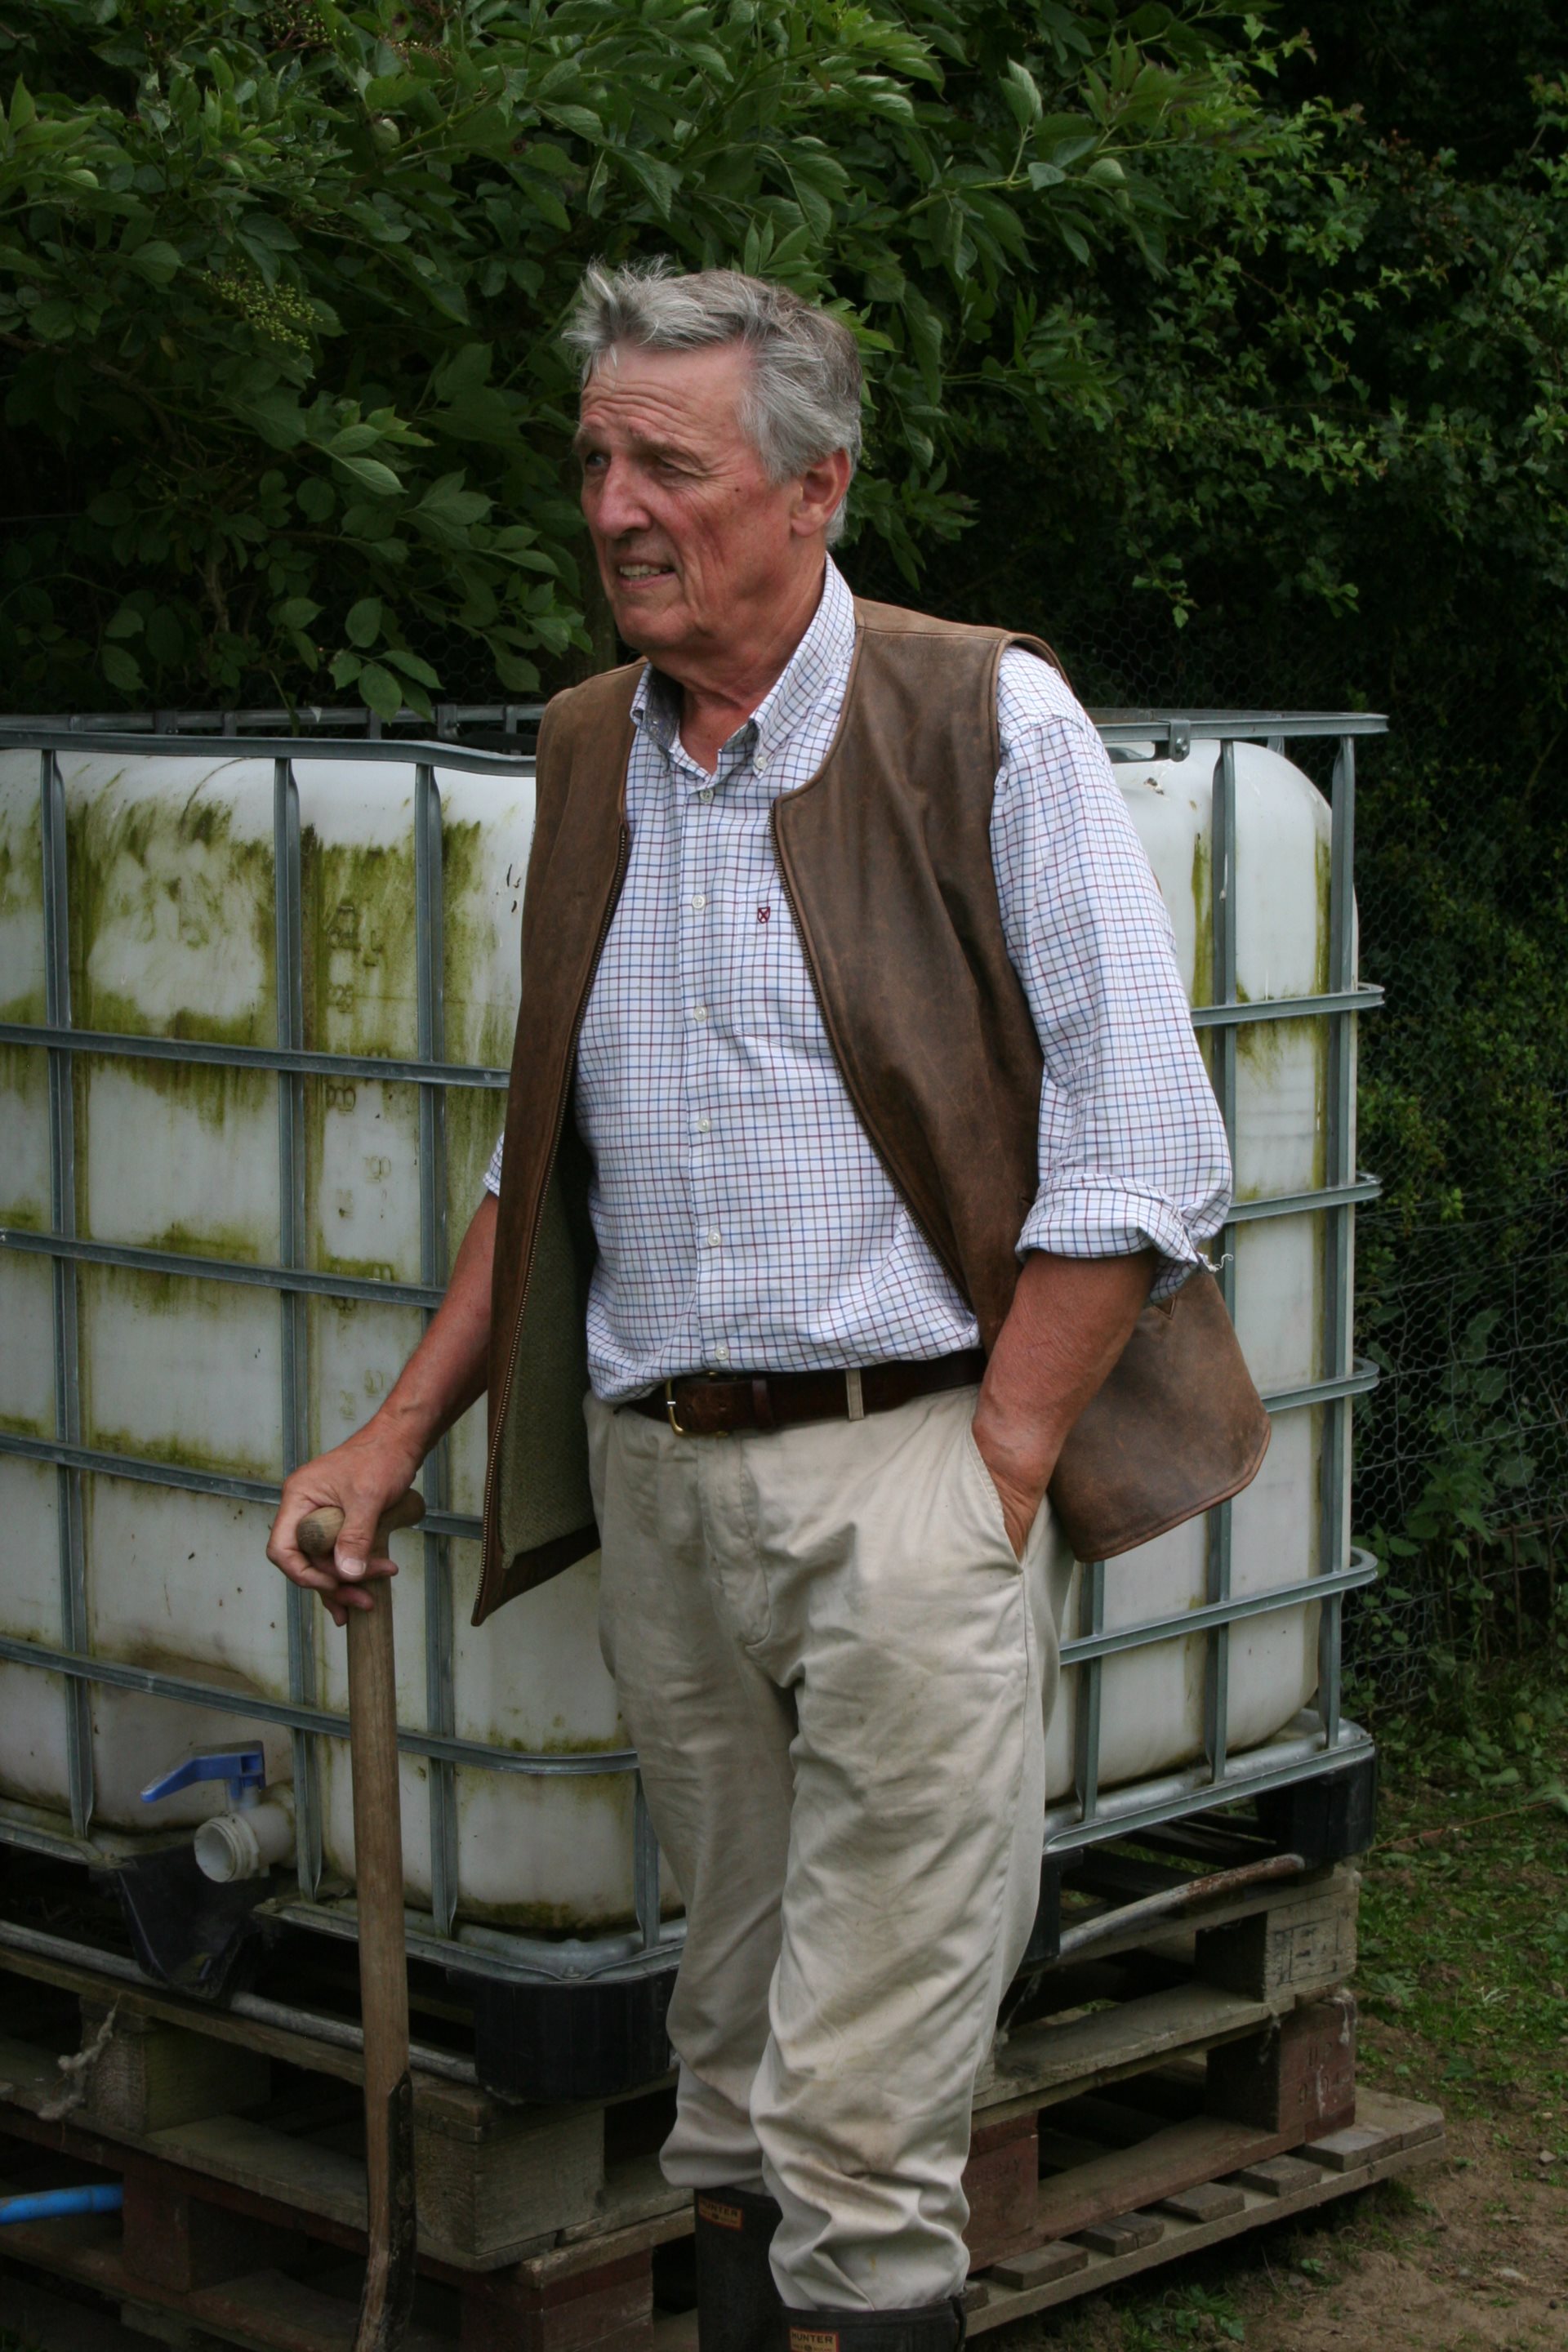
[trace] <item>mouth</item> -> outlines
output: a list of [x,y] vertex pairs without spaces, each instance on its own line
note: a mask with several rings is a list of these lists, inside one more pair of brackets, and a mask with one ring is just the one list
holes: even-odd
[[627,562],[618,563],[614,567],[616,579],[628,585],[636,585],[658,579],[674,576],[674,566],[645,562]]

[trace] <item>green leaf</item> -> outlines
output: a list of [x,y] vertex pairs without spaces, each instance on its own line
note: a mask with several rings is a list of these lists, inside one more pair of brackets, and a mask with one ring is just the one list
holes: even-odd
[[399,475],[381,460],[364,457],[342,457],[334,454],[332,460],[363,489],[379,498],[399,495],[404,488]]
[[144,625],[142,614],[132,605],[123,604],[106,625],[104,634],[107,638],[111,640],[127,638],[141,634]]
[[552,119],[563,127],[595,145],[601,144],[605,136],[605,125],[597,115],[576,104],[552,104],[548,110]]
[[277,608],[274,617],[282,625],[294,630],[306,629],[323,609],[308,596],[300,595],[287,599]]
[[183,265],[179,250],[165,240],[153,239],[142,245],[132,253],[125,257],[127,265],[153,286],[162,287],[169,284]]
[[366,704],[384,720],[395,719],[405,698],[397,681],[388,670],[376,664],[368,664],[360,670],[358,680],[359,688]]
[[405,648],[386,648],[382,659],[404,675],[431,688],[437,688],[440,683],[439,676],[430,664]]
[[463,489],[466,473],[460,471],[440,478],[421,498],[412,511],[412,520],[448,544],[466,543],[470,528],[489,512],[492,502],[485,494]]
[[943,329],[941,320],[912,286],[907,291],[903,315],[911,349],[920,369],[927,397],[935,405],[941,399]]
[[34,335],[47,341],[64,341],[74,332],[83,315],[75,302],[57,296],[39,303],[26,317]]
[[330,665],[330,673],[333,685],[345,688],[358,678],[364,666],[358,656],[345,651],[340,651],[333,656]]
[[474,341],[461,345],[443,358],[436,369],[433,380],[437,394],[447,402],[455,402],[464,394],[476,391],[487,384],[493,362],[492,347],[486,342]]
[[529,184],[531,201],[541,218],[552,227],[563,233],[570,233],[573,224],[566,208],[553,190],[541,183],[531,181]]
[[546,140],[531,138],[521,144],[519,160],[531,170],[563,178],[573,176],[579,169],[578,164],[560,147]]
[[[669,220],[680,184],[679,176],[668,163],[630,148],[615,151],[616,160],[643,188],[651,198],[661,218]],[[562,226],[570,226],[563,218]]]
[[279,389],[237,404],[237,413],[252,421],[269,447],[288,451],[299,446],[307,435],[307,421],[296,397]]
[[533,663],[519,656],[496,645],[491,639],[491,655],[497,677],[501,685],[510,691],[526,694],[535,692],[540,686],[540,672]]
[[107,643],[100,650],[100,667],[109,683],[124,692],[138,692],[143,685],[142,674],[135,659],[121,646]]
[[360,600],[351,608],[344,624],[346,635],[352,644],[363,649],[372,646],[380,631],[383,607],[381,598],[370,597]]
[[1032,75],[1020,61],[1008,59],[1001,87],[1003,98],[1020,126],[1025,127],[1039,121],[1043,115],[1043,105],[1038,88]]
[[19,76],[13,89],[8,116],[10,128],[14,133],[32,125],[37,118],[36,105],[23,79]]

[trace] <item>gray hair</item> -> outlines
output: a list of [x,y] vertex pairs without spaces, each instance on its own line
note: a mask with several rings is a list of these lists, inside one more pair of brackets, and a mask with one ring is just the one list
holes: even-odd
[[[581,357],[583,383],[619,343],[656,351],[681,351],[738,343],[749,351],[753,365],[740,419],[774,484],[793,479],[836,449],[847,450],[853,473],[861,450],[861,368],[854,337],[837,319],[777,284],[723,268],[681,273],[663,258],[612,268],[595,262],[585,272],[563,339]],[[840,537],[846,519],[842,502],[826,529],[829,545]]]

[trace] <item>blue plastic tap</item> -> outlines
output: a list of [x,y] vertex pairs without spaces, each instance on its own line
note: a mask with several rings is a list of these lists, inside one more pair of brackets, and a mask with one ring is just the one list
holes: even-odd
[[227,1783],[231,1804],[239,1811],[259,1803],[266,1780],[265,1751],[258,1747],[192,1757],[153,1781],[140,1792],[142,1803],[151,1803],[201,1781],[222,1780]]

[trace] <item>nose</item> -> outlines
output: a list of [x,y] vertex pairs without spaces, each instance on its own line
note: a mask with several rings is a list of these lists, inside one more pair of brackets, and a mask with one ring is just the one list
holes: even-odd
[[616,538],[648,528],[652,520],[645,499],[642,495],[636,469],[619,457],[612,457],[596,478],[591,478],[585,499],[595,529],[606,538]]

